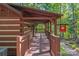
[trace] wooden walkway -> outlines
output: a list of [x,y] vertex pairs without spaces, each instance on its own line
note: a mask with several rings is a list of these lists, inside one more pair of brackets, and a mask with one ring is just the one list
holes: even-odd
[[46,33],[36,33],[34,37],[33,36],[33,40],[31,44],[31,49],[30,50],[31,52],[27,55],[30,56],[50,56],[50,51],[49,53],[50,49],[49,40],[47,38],[45,34]]

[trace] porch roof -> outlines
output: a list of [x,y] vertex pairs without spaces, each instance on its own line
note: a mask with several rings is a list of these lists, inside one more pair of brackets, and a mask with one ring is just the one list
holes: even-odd
[[20,15],[21,18],[27,21],[29,20],[30,21],[45,21],[45,22],[50,20],[50,21],[54,20],[58,20],[56,19],[59,18],[64,15],[61,14],[55,13],[54,13],[43,10],[36,9],[22,6],[13,4],[2,4],[4,5],[8,7],[8,8],[12,10],[19,15]]
[[[27,7],[22,6],[13,4],[8,4],[13,7],[19,11],[23,13],[23,18],[25,19],[29,19],[26,17],[32,17],[31,19],[34,20],[32,19],[33,18],[37,20],[39,19],[39,20],[44,20],[44,21],[49,18],[54,19],[55,17],[55,21],[58,17],[59,19],[62,15],[63,14],[54,13],[43,10],[36,9]],[[42,19],[40,19],[40,16],[42,18]],[[46,19],[43,19],[44,17]],[[36,17],[37,18],[35,18],[35,17]],[[39,18],[38,18],[38,17],[39,17]]]

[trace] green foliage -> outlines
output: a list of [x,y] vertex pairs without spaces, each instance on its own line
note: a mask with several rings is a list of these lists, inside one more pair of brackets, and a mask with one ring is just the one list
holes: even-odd
[[64,35],[65,40],[69,40],[70,34],[69,32],[65,32]]
[[[44,10],[55,13],[59,13],[63,14],[63,17],[59,18],[61,19],[58,19],[57,23],[60,24],[67,24],[67,32],[64,33],[64,36],[64,37],[66,40],[73,41],[69,38],[73,36],[70,35],[74,34],[74,36],[73,37],[77,35],[78,37],[79,35],[79,3],[60,3],[62,4],[58,3],[26,3],[22,5],[24,6],[34,8]],[[40,25],[36,26],[37,30],[37,32],[44,32],[44,25],[42,24],[38,24]],[[68,56],[68,53],[66,52],[64,47],[60,47],[60,52],[62,56]],[[74,42],[76,41],[72,42],[71,41],[70,45],[71,48],[79,50],[79,48],[77,48],[77,44]],[[63,34],[63,33],[60,33],[59,31],[59,27],[57,30],[58,34]],[[54,26],[52,26],[52,31],[54,31]],[[50,25],[49,23],[48,28],[50,31]],[[58,27],[60,26],[59,24]],[[76,27],[77,27],[77,28],[76,29]]]
[[77,48],[77,44],[76,43],[72,41],[70,44],[70,47],[74,49]]
[[39,24],[36,26],[37,32],[44,32],[44,28],[45,28],[43,24]]
[[[79,36],[79,34],[76,33],[77,32],[79,33],[79,31],[77,31],[75,30],[79,30],[79,25],[78,27],[79,23],[77,23],[77,24],[73,22],[77,21],[75,22],[79,21],[79,4],[75,3],[60,3],[62,4],[58,3],[26,3],[22,5],[24,6],[34,8],[44,10],[55,13],[59,13],[63,14],[63,16],[60,20],[59,19],[57,23],[60,24],[68,24],[68,28],[67,33],[64,34],[64,37],[67,38],[69,37],[67,36],[74,34],[76,37],[76,35]],[[49,28],[50,26],[50,24],[49,26],[48,28],[51,29]],[[77,25],[77,29],[76,27]],[[54,29],[53,27],[52,29]],[[59,29],[58,28],[58,30],[59,30]],[[59,33],[59,32],[58,31],[58,33]]]
[[76,44],[72,44],[71,47],[74,49],[77,47]]
[[61,47],[60,50],[61,55],[64,56],[68,56],[68,54],[65,50],[65,48]]

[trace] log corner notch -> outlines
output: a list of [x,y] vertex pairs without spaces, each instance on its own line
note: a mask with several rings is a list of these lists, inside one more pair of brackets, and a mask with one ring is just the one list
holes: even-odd
[[[34,31],[33,30],[35,29],[32,30],[31,26],[27,26],[30,25],[32,25],[32,23],[41,22],[39,23],[44,22],[42,23],[49,22],[51,18],[51,21],[52,19],[53,21],[55,17],[56,19],[55,18],[56,21],[57,19],[58,18],[62,16],[61,14],[53,13],[41,10],[31,8],[23,7],[18,5],[12,4],[3,4],[1,5],[0,3],[0,12],[1,14],[1,8],[3,8],[4,7],[4,10],[5,8],[5,12],[3,12],[5,14],[1,15],[0,16],[0,24],[7,24],[4,26],[5,25],[0,25],[0,34],[4,36],[5,37],[4,35],[8,35],[6,36],[11,35],[15,35],[15,37],[16,38],[12,39],[12,36],[11,39],[9,37],[5,38],[7,39],[2,41],[5,41],[8,40],[6,41],[10,40],[9,44],[10,42],[12,46],[15,46],[16,51],[16,55],[19,56],[24,56],[26,52],[30,49],[30,44],[32,39],[32,35]],[[51,43],[51,47],[52,52],[54,52],[53,47],[55,46],[52,46],[53,45],[57,44],[54,42],[53,44]],[[13,41],[12,42],[10,41],[12,40],[17,41],[12,44]],[[50,32],[52,32],[52,28],[50,26]],[[58,28],[55,28],[55,35],[56,33],[57,30],[56,29]],[[11,48],[11,47],[8,43],[5,47],[4,45],[5,48],[8,44],[9,45],[9,48]],[[19,31],[16,31],[17,28]],[[52,40],[55,38],[50,39]],[[0,41],[2,39],[1,37]],[[8,9],[8,12],[6,12],[7,11]],[[53,24],[55,23],[54,21]],[[55,27],[57,26],[56,24]],[[54,50],[57,51],[59,50]],[[21,22],[22,20],[22,24]],[[58,44],[60,43],[56,43]],[[59,48],[58,46],[57,48]],[[3,7],[2,7],[1,6],[3,6]],[[6,16],[7,15],[9,16]],[[4,32],[1,32],[2,31]]]

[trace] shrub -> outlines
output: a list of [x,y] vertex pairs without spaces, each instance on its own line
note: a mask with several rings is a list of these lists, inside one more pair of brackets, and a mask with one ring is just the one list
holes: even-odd
[[68,56],[68,54],[65,50],[65,48],[61,47],[60,50],[61,55],[64,56]]
[[75,49],[77,46],[77,44],[76,43],[72,43],[71,45],[70,43],[71,48]]

